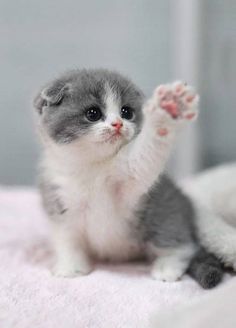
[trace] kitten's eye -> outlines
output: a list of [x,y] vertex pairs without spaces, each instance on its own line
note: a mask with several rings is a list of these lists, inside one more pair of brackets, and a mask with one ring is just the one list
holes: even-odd
[[87,109],[85,113],[86,118],[90,121],[97,121],[101,119],[102,115],[102,113],[99,107],[92,107],[88,109]]
[[127,120],[131,120],[134,116],[134,112],[133,109],[127,106],[123,106],[121,109],[121,117]]

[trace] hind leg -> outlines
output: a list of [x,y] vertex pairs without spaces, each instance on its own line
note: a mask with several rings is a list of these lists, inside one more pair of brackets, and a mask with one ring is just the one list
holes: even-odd
[[153,278],[157,280],[170,282],[179,280],[187,270],[190,262],[196,251],[196,246],[193,244],[187,244],[187,245],[175,247],[176,248],[158,248],[152,245],[152,252],[156,257],[153,263],[151,274]]

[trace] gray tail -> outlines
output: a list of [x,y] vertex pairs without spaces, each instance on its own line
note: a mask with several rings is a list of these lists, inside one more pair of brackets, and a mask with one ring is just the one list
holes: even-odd
[[222,279],[223,275],[223,269],[221,264],[219,260],[212,254],[208,253],[205,249],[201,248],[195,255],[191,262],[188,271],[189,275],[193,277],[204,289],[209,289],[214,287],[220,283]]

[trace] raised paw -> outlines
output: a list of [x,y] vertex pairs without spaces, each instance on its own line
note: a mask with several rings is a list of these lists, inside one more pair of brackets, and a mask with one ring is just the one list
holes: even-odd
[[150,125],[154,126],[156,132],[158,136],[163,137],[170,135],[170,132],[176,130],[176,127],[182,126],[178,123],[190,121],[197,117],[198,109],[199,96],[194,92],[193,88],[187,85],[182,82],[175,82],[171,84],[161,85],[156,88],[152,97],[144,108],[144,112]]
[[179,119],[190,120],[196,118],[197,114],[197,108],[199,97],[194,91],[192,87],[187,85],[182,82],[178,81],[171,84],[161,85],[155,90],[154,96],[160,108],[170,115],[175,120]]

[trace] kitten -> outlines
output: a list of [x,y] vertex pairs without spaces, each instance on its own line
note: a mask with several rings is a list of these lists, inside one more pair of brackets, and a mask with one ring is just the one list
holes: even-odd
[[163,172],[167,160],[179,126],[197,117],[198,97],[190,87],[178,82],[158,87],[149,101],[145,102],[143,93],[131,81],[117,73],[105,70],[74,70],[63,75],[46,86],[35,99],[35,106],[37,110],[37,122],[43,145],[40,179],[41,192],[45,208],[51,220],[54,244],[57,257],[57,261],[54,273],[59,276],[69,277],[90,273],[93,260],[124,261],[146,257],[153,257],[152,277],[164,281],[176,281],[188,270],[203,287],[208,288],[215,286],[221,279],[222,273],[219,264],[215,258],[199,247],[195,232],[194,222],[195,214],[191,202],[173,183]]

